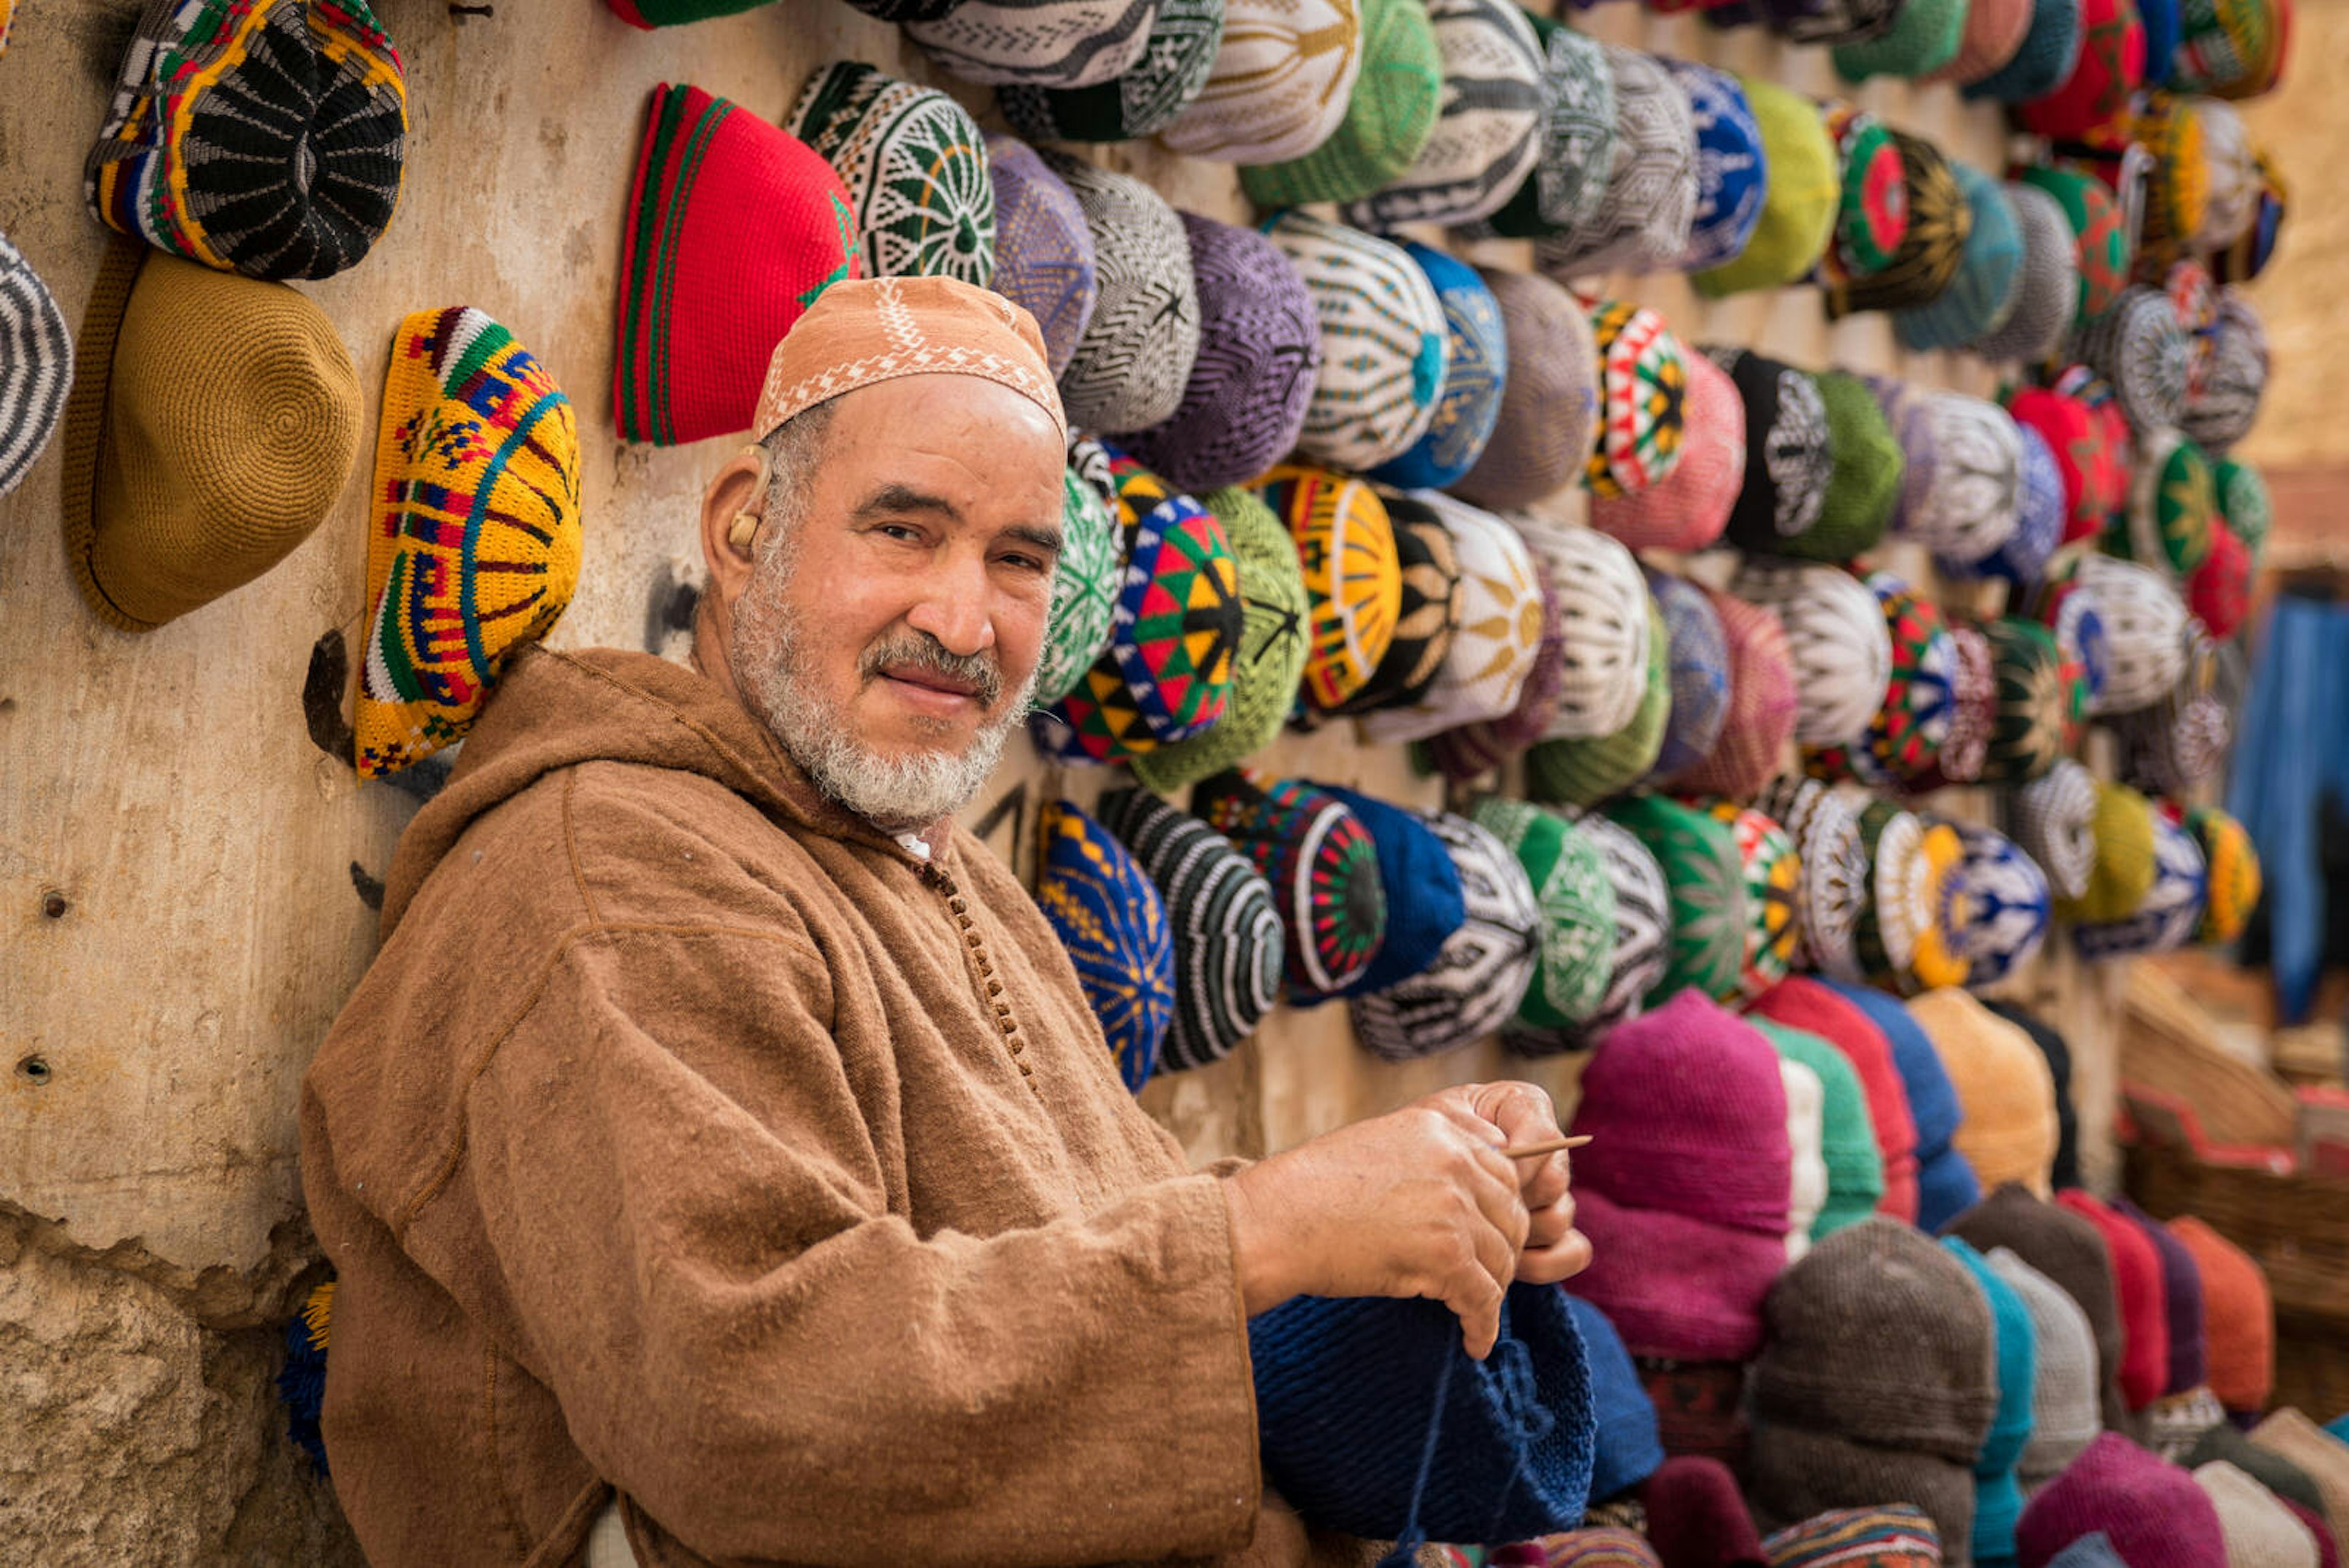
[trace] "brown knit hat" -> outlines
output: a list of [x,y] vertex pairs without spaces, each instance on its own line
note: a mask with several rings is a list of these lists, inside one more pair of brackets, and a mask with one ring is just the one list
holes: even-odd
[[[1998,1406],[1992,1324],[1985,1296],[1964,1264],[1911,1225],[1878,1215],[1825,1237],[1779,1277],[1764,1303],[1765,1342],[1748,1381],[1754,1422],[1803,1428],[1873,1445],[1938,1455],[1970,1468]],[[1830,1501],[1820,1506],[1900,1499],[1900,1493]]]
[[2260,1263],[2199,1218],[2189,1216],[2168,1221],[2167,1229],[2193,1256],[2203,1287],[2208,1384],[2221,1404],[2231,1412],[2254,1413],[2264,1410],[2273,1388],[2275,1359],[2275,1312],[2268,1282]]
[[2059,1139],[2054,1085],[2047,1063],[2026,1033],[1992,1012],[1971,992],[1945,986],[1909,1001],[1908,1009],[1930,1039],[1959,1098],[1964,1117],[1951,1141],[1986,1188],[2014,1179],[2044,1196],[2051,1190],[2051,1171]]
[[2251,1432],[2251,1442],[2287,1459],[2311,1476],[2324,1499],[2323,1515],[2337,1541],[2349,1538],[2349,1447],[2298,1409],[2287,1407],[2271,1415]]
[[1942,1234],[1960,1236],[1983,1252],[2003,1246],[2066,1292],[2086,1314],[2095,1343],[2099,1364],[2099,1401],[2106,1427],[2125,1431],[2135,1430],[2116,1380],[2124,1349],[2123,1328],[2110,1256],[2101,1235],[2087,1220],[2034,1196],[2018,1182],[2005,1182],[1942,1228]]
[[1910,1503],[1930,1518],[1940,1536],[1944,1568],[1968,1568],[1975,1509],[1975,1480],[1969,1465],[1940,1455],[1876,1446],[1801,1428],[1756,1425],[1747,1459],[1746,1490],[1759,1526],[1773,1532],[1832,1509],[1879,1506],[1890,1501]]
[[64,421],[63,520],[67,561],[94,613],[124,631],[150,631],[264,575],[313,533],[341,490],[360,449],[363,393],[347,350],[319,306],[291,287],[202,266],[127,241],[108,251],[93,289],[76,354],[79,370]]

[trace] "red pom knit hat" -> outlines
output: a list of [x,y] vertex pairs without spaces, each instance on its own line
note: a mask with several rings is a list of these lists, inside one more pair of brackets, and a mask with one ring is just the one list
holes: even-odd
[[1918,1166],[1915,1127],[1904,1084],[1896,1067],[1889,1041],[1858,1008],[1822,982],[1795,975],[1764,994],[1751,1009],[1778,1023],[1826,1039],[1852,1065],[1862,1085],[1884,1171],[1884,1195],[1878,1204],[1878,1211],[1914,1224],[1918,1214]]
[[822,155],[773,124],[697,87],[661,85],[653,89],[626,213],[614,376],[614,414],[623,439],[671,445],[750,431],[775,347],[820,293],[834,280],[861,276],[855,223],[846,188]]
[[2161,1262],[2140,1229],[2081,1189],[2068,1189],[2055,1194],[2055,1201],[2095,1225],[2110,1255],[2123,1324],[2123,1348],[2119,1376],[2123,1397],[2131,1410],[2142,1410],[2162,1396],[2168,1376],[2168,1309],[2163,1289]]

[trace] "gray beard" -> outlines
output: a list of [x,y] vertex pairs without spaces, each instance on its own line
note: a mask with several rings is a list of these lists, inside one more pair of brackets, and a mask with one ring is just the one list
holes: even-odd
[[[959,753],[932,749],[900,757],[876,753],[856,742],[847,715],[823,697],[806,675],[802,661],[800,611],[783,599],[791,574],[788,559],[762,560],[736,606],[730,654],[735,676],[748,701],[789,755],[824,796],[886,833],[922,829],[952,815],[977,795],[999,761],[1007,738],[1025,717],[1033,686],[1033,672]],[[943,721],[920,720],[916,728],[934,729],[943,742],[955,728]]]

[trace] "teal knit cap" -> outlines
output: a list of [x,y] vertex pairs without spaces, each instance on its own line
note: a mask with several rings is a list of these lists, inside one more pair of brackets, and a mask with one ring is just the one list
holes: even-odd
[[1867,41],[1837,45],[1831,52],[1836,70],[1846,78],[1858,83],[1878,75],[1914,78],[1930,74],[1954,60],[1961,46],[1970,0],[1904,0],[1889,29]]
[[1966,1241],[1951,1235],[1940,1242],[1964,1263],[1982,1289],[1989,1305],[1994,1329],[1998,1403],[1988,1434],[1975,1461],[1976,1505],[1971,1538],[1972,1561],[1983,1566],[2017,1561],[2016,1525],[2024,1502],[2014,1469],[2032,1435],[2037,1352],[2029,1310],[2019,1293]]
[[1403,175],[1418,159],[1437,125],[1445,76],[1435,33],[1423,0],[1363,0],[1361,20],[1361,64],[1341,120],[1334,133],[1308,154],[1277,163],[1242,166],[1239,176],[1250,201],[1267,209],[1311,202],[1350,202],[1363,198]]
[[1746,1019],[1764,1033],[1783,1059],[1800,1064],[1817,1075],[1823,1092],[1822,1152],[1828,1173],[1828,1196],[1808,1234],[1814,1242],[1871,1216],[1885,1196],[1881,1154],[1861,1082],[1850,1061],[1827,1040],[1754,1013]]

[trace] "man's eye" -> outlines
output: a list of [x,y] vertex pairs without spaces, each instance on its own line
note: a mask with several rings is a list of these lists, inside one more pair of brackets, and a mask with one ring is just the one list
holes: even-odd
[[1036,556],[1021,554],[1016,554],[1002,557],[1006,564],[1021,572],[1044,574],[1050,572],[1052,564]]
[[919,531],[912,525],[901,524],[883,524],[878,525],[876,531],[888,537],[906,542],[918,542],[921,536]]

